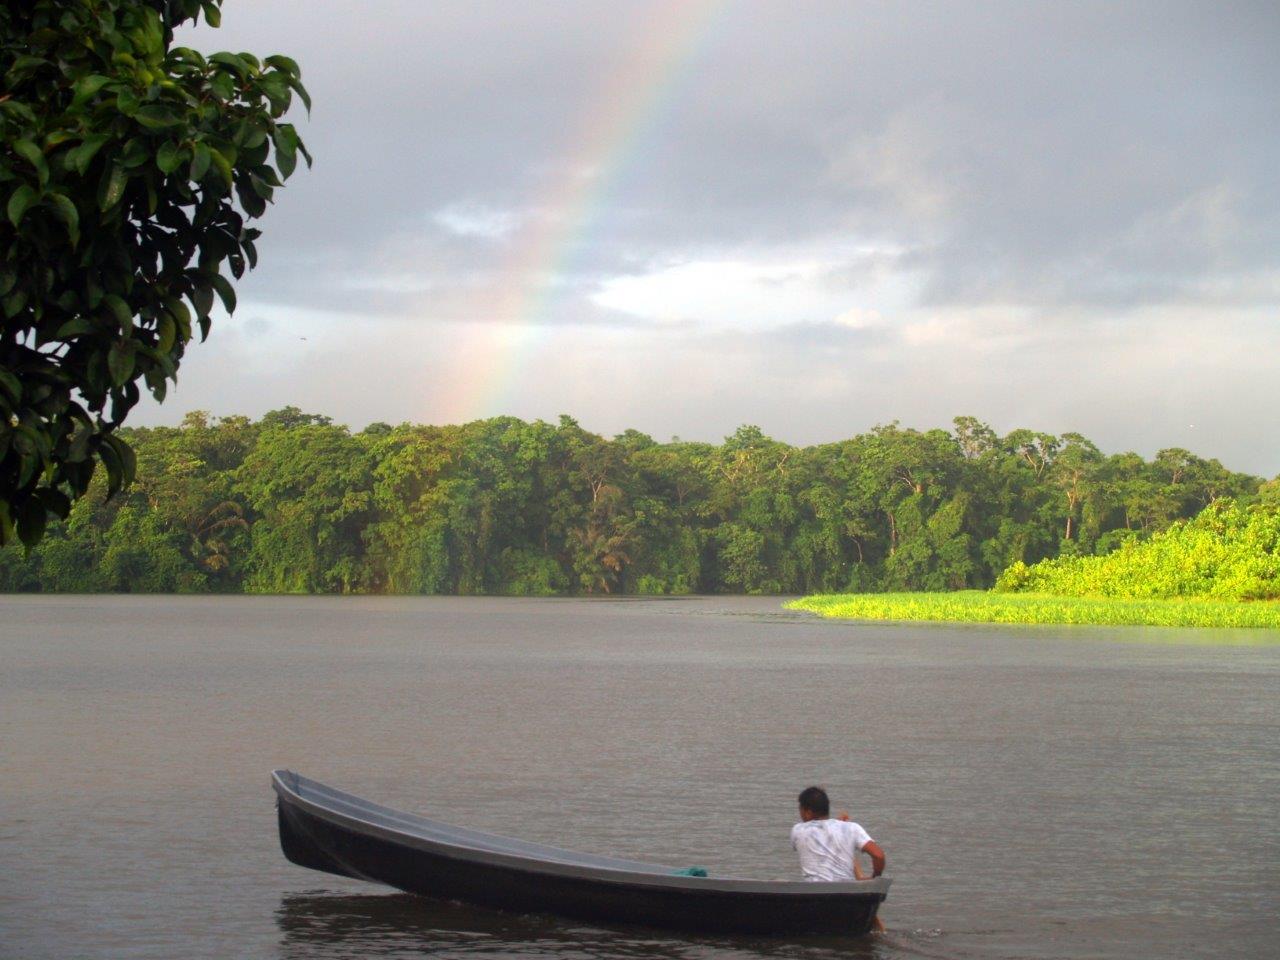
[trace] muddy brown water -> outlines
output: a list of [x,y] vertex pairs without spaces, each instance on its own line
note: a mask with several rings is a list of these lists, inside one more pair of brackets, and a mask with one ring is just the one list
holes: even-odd
[[[435,598],[3,597],[0,601],[0,958],[61,958],[733,957],[1268,957],[1280,953],[1280,647],[1274,635],[1158,630],[849,624],[784,612],[775,599],[731,598],[625,601]],[[580,849],[758,878],[796,875],[787,839],[799,787],[822,782],[887,850],[894,886],[882,913],[889,933],[869,940],[769,941],[693,937],[494,912],[416,898],[291,866],[278,849],[268,771],[280,765],[392,806],[472,827]]]

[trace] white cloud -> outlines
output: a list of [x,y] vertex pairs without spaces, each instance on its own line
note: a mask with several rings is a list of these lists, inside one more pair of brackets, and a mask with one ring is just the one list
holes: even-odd
[[632,315],[661,322],[694,320],[745,323],[759,325],[802,319],[813,306],[813,282],[820,269],[815,263],[756,264],[729,260],[702,260],[661,267],[642,274],[607,279],[592,298],[598,305]]
[[469,201],[451,204],[436,211],[432,216],[433,222],[455,235],[493,240],[501,240],[512,234],[528,215],[518,211],[493,208],[477,202]]
[[[838,243],[826,246],[821,257],[807,251],[757,251],[750,257],[690,259],[682,262],[655,265],[644,272],[607,278],[590,297],[598,306],[659,323],[690,322],[764,328],[802,322],[838,322],[852,327],[855,316],[879,326],[885,317],[909,308],[916,294],[916,280],[909,272],[882,269],[886,251],[864,246],[844,255]],[[858,272],[854,283],[832,283],[833,275]]]
[[833,321],[838,325],[857,330],[865,330],[874,329],[884,326],[884,319],[878,310],[857,307],[852,307],[837,315]]

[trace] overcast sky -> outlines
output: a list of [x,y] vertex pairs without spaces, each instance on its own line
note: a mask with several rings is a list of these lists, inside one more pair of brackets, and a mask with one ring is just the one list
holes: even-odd
[[895,419],[923,429],[971,413],[996,427],[1083,432],[1110,452],[1180,446],[1268,476],[1280,470],[1280,109],[1280,9],[1273,3],[801,3],[688,0],[672,3],[293,2],[226,0],[221,30],[190,30],[181,40],[199,48],[288,53],[301,63],[315,110],[297,121],[317,163],[296,175],[265,218],[260,267],[240,287],[240,308],[188,355],[169,401],[138,410],[137,423],[173,423],[190,409],[255,415],[291,403],[359,428],[371,421],[453,422],[501,413],[548,420],[566,412],[605,435],[633,426],[657,437],[718,440],[745,422],[793,444],[835,440]]

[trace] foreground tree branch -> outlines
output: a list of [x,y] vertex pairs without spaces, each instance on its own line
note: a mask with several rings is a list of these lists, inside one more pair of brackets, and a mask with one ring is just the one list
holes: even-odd
[[49,514],[64,518],[102,462],[111,496],[134,477],[135,454],[116,432],[145,389],[162,401],[196,329],[207,338],[215,297],[231,312],[236,300],[231,281],[256,264],[258,230],[245,224],[262,214],[307,151],[286,116],[295,95],[310,107],[297,64],[285,56],[218,53],[207,56],[172,43],[175,26],[200,20],[218,26],[221,0],[39,0],[0,8],[0,318],[0,545],[16,537],[29,547],[41,540]]

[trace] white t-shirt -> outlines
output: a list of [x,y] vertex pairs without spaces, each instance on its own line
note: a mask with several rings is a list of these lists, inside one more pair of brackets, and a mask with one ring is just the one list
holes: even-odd
[[799,853],[800,865],[806,881],[846,881],[855,879],[853,864],[855,855],[872,839],[859,823],[826,818],[797,823],[791,830],[792,847]]

